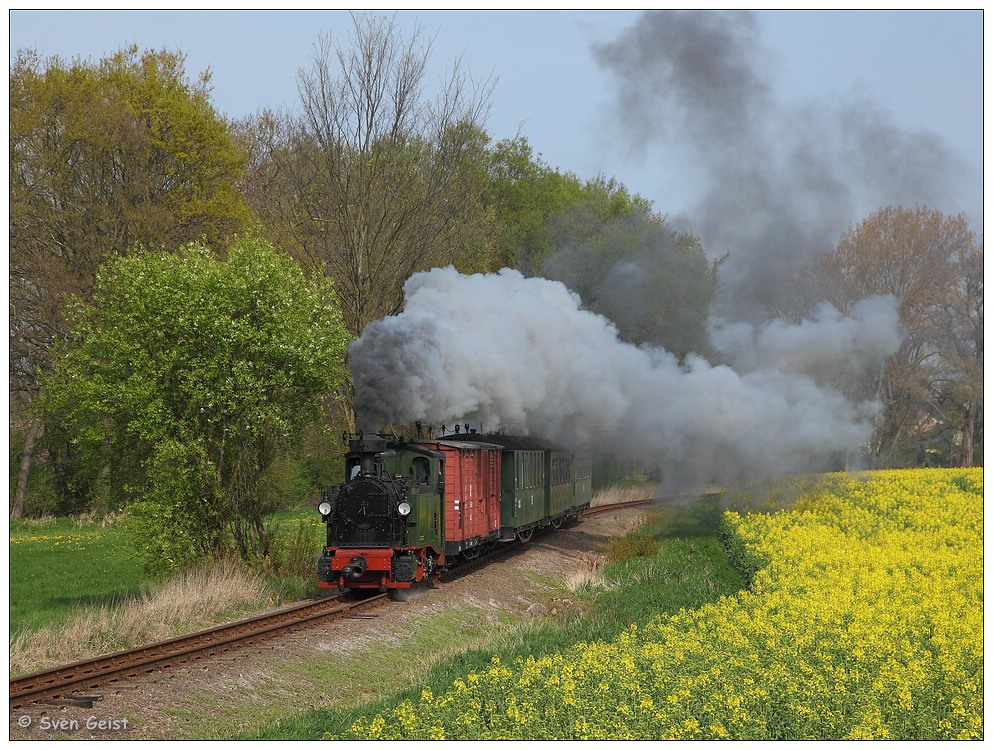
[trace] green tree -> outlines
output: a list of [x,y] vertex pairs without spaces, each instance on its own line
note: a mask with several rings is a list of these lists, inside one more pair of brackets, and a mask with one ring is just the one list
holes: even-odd
[[[29,407],[38,390],[38,376],[50,368],[51,345],[66,334],[64,302],[71,294],[87,299],[99,264],[113,253],[123,254],[136,245],[177,247],[202,238],[209,243],[219,242],[242,227],[248,213],[236,188],[246,160],[229,131],[228,124],[210,105],[209,73],[192,82],[186,78],[183,55],[170,52],[141,52],[134,45],[96,63],[55,58],[43,61],[32,51],[19,51],[10,68],[9,151],[10,313],[10,378],[11,423],[25,434],[24,462],[13,512],[20,515],[35,440],[42,434],[42,424],[28,421]],[[65,449],[50,444],[50,452]]]
[[189,245],[179,253],[145,252],[109,260],[98,273],[91,303],[75,306],[70,339],[60,348],[57,368],[44,383],[43,404],[49,420],[64,425],[80,458],[79,476],[108,497],[112,507],[126,506],[143,558],[151,568],[174,568],[233,548],[246,560],[266,554],[268,542],[262,520],[278,499],[268,488],[273,465],[321,416],[322,397],[339,386],[344,376],[342,358],[348,337],[330,283],[319,276],[308,277],[288,255],[255,237],[235,240],[222,262],[203,244]]
[[492,271],[504,266],[516,268],[526,274],[539,274],[545,260],[561,249],[562,237],[555,234],[554,218],[564,212],[583,210],[592,222],[637,214],[651,215],[651,202],[636,195],[631,195],[623,185],[602,175],[585,182],[572,173],[563,173],[547,165],[522,135],[514,139],[500,141],[490,149],[489,180],[486,196],[487,205],[494,211],[497,219],[496,244],[490,266]]
[[709,262],[697,237],[671,229],[646,198],[631,194],[621,182],[600,175],[585,182],[572,173],[562,173],[546,165],[521,136],[498,142],[491,150],[487,202],[496,215],[498,230],[492,268],[510,266],[528,275],[539,275],[560,281],[578,294],[586,307],[609,318],[617,327],[622,338],[633,343],[662,346],[680,357],[692,352],[707,354],[706,318],[716,290],[716,264]]
[[521,136],[511,140],[497,142],[490,151],[489,178],[486,199],[497,217],[497,235],[490,270],[498,270],[503,267],[515,268],[527,274],[535,274],[544,258],[554,253],[547,218],[579,200],[581,182],[573,175],[564,175],[548,166],[533,151],[525,138]]

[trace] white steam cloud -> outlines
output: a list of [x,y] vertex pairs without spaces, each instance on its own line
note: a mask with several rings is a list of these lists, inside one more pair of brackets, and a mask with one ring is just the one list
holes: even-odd
[[856,451],[871,437],[875,403],[851,404],[821,376],[827,369],[834,377],[847,368],[876,365],[900,345],[893,300],[879,298],[863,303],[847,318],[823,306],[815,319],[796,326],[774,323],[760,329],[737,326],[714,326],[720,343],[737,367],[715,366],[693,355],[681,364],[665,349],[637,347],[622,341],[610,320],[580,308],[579,298],[559,282],[525,277],[515,270],[467,276],[447,267],[413,275],[405,285],[406,304],[403,313],[370,324],[349,349],[359,428],[369,430],[416,421],[437,425],[467,420],[515,434],[540,435],[566,447],[614,453],[648,465],[660,466],[665,476],[681,482],[731,481],[736,478],[818,468],[845,451]]
[[712,321],[709,334],[712,345],[737,372],[751,372],[769,368],[770,364],[780,371],[806,374],[825,384],[836,383],[848,376],[872,369],[881,363],[880,355],[894,354],[901,342],[899,312],[896,300],[893,296],[874,296],[858,302],[844,317],[831,303],[821,303],[809,318],[796,325],[777,319],[760,326],[739,322]]

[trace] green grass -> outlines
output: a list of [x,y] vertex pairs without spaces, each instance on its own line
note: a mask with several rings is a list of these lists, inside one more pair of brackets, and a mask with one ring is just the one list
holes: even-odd
[[267,518],[266,527],[270,535],[271,545],[269,558],[263,568],[269,586],[280,599],[289,600],[306,598],[317,594],[315,558],[326,542],[326,528],[315,508],[306,508],[278,512]]
[[[694,607],[740,589],[742,585],[715,533],[719,506],[713,499],[649,515],[649,523],[642,531],[657,541],[658,554],[609,563],[602,572],[610,584],[606,590],[594,587],[575,595],[561,584],[535,572],[535,579],[549,586],[549,597],[569,597],[583,605],[565,610],[555,619],[528,620],[506,611],[491,621],[478,609],[452,610],[416,623],[399,646],[369,645],[343,654],[329,652],[326,659],[301,659],[290,666],[290,673],[297,676],[300,690],[311,696],[324,695],[335,706],[297,712],[280,692],[286,688],[261,684],[243,687],[248,693],[239,701],[235,686],[229,700],[206,694],[195,697],[199,706],[216,705],[209,714],[189,706],[177,707],[175,715],[194,719],[190,730],[198,737],[229,737],[248,722],[259,727],[239,738],[312,739],[347,728],[359,716],[375,715],[406,698],[416,699],[425,686],[438,694],[468,672],[482,670],[496,654],[507,664],[517,656],[540,655],[565,650],[577,642],[612,639],[633,622],[642,622],[652,614]],[[110,604],[136,594],[153,582],[132,556],[122,529],[60,519],[43,522],[12,521],[10,570],[11,630],[32,629],[69,616],[78,606]],[[312,507],[277,513],[267,522],[279,539],[273,556],[306,557],[300,568],[309,566],[324,540],[324,528]],[[275,584],[285,599],[315,593],[314,581],[281,576]]]
[[[174,710],[171,714],[182,720],[176,724],[184,727],[183,734],[174,739],[222,739],[233,733],[232,727],[265,723],[270,733],[267,738],[319,737],[325,731],[326,711],[318,710],[298,714],[287,722],[287,684],[293,685],[294,701],[318,702],[329,699],[354,709],[369,705],[369,700],[379,700],[378,705],[385,706],[381,699],[383,685],[404,689],[404,694],[419,694],[425,673],[432,671],[432,662],[468,645],[482,647],[492,638],[492,632],[512,627],[515,617],[511,614],[470,606],[459,610],[450,609],[433,616],[417,618],[409,624],[402,644],[394,645],[382,642],[348,651],[329,650],[323,655],[301,658],[281,667],[279,681],[265,680],[243,686],[231,686],[220,704],[215,695],[206,693],[193,696],[188,707]],[[215,709],[210,715],[195,707],[213,705]],[[461,656],[450,656],[456,664]]]
[[[693,608],[740,590],[743,584],[717,536],[718,498],[711,498],[651,515],[643,530],[658,542],[658,554],[608,564],[603,571],[611,586],[605,590],[590,589],[588,612],[572,611],[556,620],[501,622],[490,629],[490,640],[453,655],[441,649],[432,652],[432,644],[415,635],[415,643],[396,649],[370,648],[364,662],[344,661],[346,673],[338,679],[354,679],[358,667],[363,686],[360,697],[368,692],[367,700],[359,703],[346,699],[342,705],[289,715],[263,725],[251,732],[237,735],[237,739],[318,739],[325,733],[342,734],[358,717],[373,717],[407,699],[416,701],[424,687],[439,695],[467,673],[484,670],[496,654],[504,664],[512,663],[515,657],[539,656],[567,649],[577,642],[613,639],[632,623],[641,623],[657,613],[674,613],[683,608]],[[411,684],[397,683],[396,674],[411,662],[424,666]],[[442,633],[457,633],[443,620],[440,624]]]
[[[278,511],[266,517],[266,527],[279,531],[292,527],[301,522],[311,522],[315,527],[321,530],[326,528],[324,524],[320,522],[320,516],[316,508],[309,507]],[[316,537],[319,542],[323,542],[325,535],[322,530]]]
[[[9,593],[10,597],[10,633],[29,631],[66,620],[81,607],[112,606],[134,598],[158,580],[146,572],[132,551],[129,538],[122,527],[85,522],[73,516],[41,519],[11,519],[10,526]],[[278,597],[288,600],[309,597],[317,592],[314,574],[314,558],[325,541],[325,528],[314,508],[279,511],[266,522],[274,536],[274,562],[266,571],[269,585]]]
[[72,517],[42,520],[12,520],[10,528],[9,589],[10,601],[10,633],[32,629],[67,619],[78,607],[111,605],[138,594],[153,581],[132,554],[127,538],[120,528],[80,522]]

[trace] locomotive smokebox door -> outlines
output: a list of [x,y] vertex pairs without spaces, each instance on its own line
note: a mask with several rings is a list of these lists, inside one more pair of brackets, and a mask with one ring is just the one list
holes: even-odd
[[411,582],[415,580],[417,568],[417,559],[411,555],[402,555],[394,558],[393,565],[393,581]]

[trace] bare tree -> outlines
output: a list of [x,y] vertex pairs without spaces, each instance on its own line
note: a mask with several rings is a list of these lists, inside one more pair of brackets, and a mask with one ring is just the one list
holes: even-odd
[[969,467],[975,464],[975,441],[977,430],[982,424],[983,405],[984,335],[984,254],[982,245],[973,242],[956,247],[952,262],[956,274],[945,298],[931,313],[933,334],[939,358],[933,404],[942,421],[950,425],[952,450],[961,466]]
[[[904,335],[902,348],[886,365],[866,394],[885,403],[884,423],[878,428],[874,454],[880,465],[927,462],[937,443],[971,442],[982,403],[982,253],[964,215],[946,216],[935,209],[886,207],[844,233],[836,251],[825,259],[824,274],[837,282],[837,303],[841,308],[872,294],[890,294],[898,299]],[[942,438],[942,433],[951,433],[951,439]]]
[[322,270],[334,279],[348,330],[357,337],[369,322],[401,310],[403,284],[413,272],[452,263],[464,270],[476,270],[491,245],[492,216],[484,207],[487,137],[483,128],[493,84],[476,82],[463,73],[457,60],[433,98],[428,98],[427,72],[431,48],[419,27],[409,39],[402,39],[392,18],[357,14],[350,46],[335,46],[329,36],[319,37],[310,69],[299,74],[300,115],[290,116],[265,113],[243,127],[254,164],[252,183],[245,191],[269,231],[307,267]]

